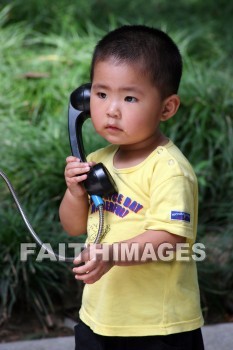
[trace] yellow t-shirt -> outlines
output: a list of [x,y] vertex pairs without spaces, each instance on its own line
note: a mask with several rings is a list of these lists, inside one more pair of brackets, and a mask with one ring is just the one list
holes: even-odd
[[[93,284],[85,286],[80,314],[81,320],[89,326],[95,333],[107,336],[138,336],[163,335],[193,330],[203,325],[195,260],[185,261],[178,261],[174,258],[171,262],[155,261],[143,264],[128,266],[115,266],[98,281]],[[112,145],[108,146],[91,154],[88,159],[97,162],[102,162],[108,169],[118,186],[118,194],[104,198],[104,232],[101,242],[112,243],[129,239],[142,233],[146,230],[164,230],[187,238],[187,242],[194,243],[196,237],[198,196],[197,182],[196,177],[188,161],[171,141],[166,145],[155,149],[144,161],[137,165],[129,168],[117,169],[113,166],[113,158],[118,146]],[[98,212],[92,202],[89,209],[88,228],[88,241],[93,242],[98,230],[99,219]]]

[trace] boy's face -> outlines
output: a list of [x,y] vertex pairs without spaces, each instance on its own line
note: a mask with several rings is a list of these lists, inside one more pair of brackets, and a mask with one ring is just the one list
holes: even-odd
[[139,145],[148,139],[156,137],[158,131],[159,123],[162,117],[162,112],[164,104],[157,89],[151,83],[148,76],[142,74],[137,66],[121,63],[117,63],[111,59],[105,61],[101,61],[95,64],[92,84],[91,97],[91,115],[93,124],[97,132],[109,142],[113,144],[122,145]]

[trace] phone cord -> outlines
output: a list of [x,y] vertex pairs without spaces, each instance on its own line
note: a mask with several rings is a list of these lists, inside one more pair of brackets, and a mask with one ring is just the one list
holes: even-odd
[[[74,257],[66,257],[62,255],[56,253],[43,243],[33,229],[22,208],[15,191],[10,181],[6,175],[5,174],[5,173],[0,170],[0,175],[4,180],[7,185],[10,192],[13,198],[19,212],[28,230],[37,244],[51,255],[56,257],[59,261],[74,262],[72,261],[76,258]],[[101,238],[104,224],[103,205],[99,205],[98,210],[99,208],[99,227],[97,235],[94,243],[99,243],[99,242]]]
[[103,205],[99,205],[98,207],[99,213],[99,226],[97,235],[95,239],[94,244],[95,244],[99,243],[102,237],[104,225],[104,218]]

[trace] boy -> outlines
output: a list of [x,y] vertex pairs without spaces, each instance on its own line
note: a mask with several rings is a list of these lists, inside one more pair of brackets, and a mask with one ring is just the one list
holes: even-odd
[[[91,118],[96,132],[106,139],[110,145],[89,155],[88,162],[82,163],[74,157],[68,157],[65,172],[67,189],[60,207],[60,216],[63,227],[72,235],[80,235],[87,231],[87,242],[92,243],[97,233],[98,223],[98,215],[82,184],[94,162],[101,162],[107,167],[118,187],[118,195],[104,197],[105,205],[105,224],[101,243],[108,247],[111,253],[109,259],[95,259],[95,245],[91,244],[73,263],[86,262],[83,266],[74,267],[75,277],[85,283],[79,324],[75,328],[77,350],[100,349],[135,349],[170,349],[199,350],[204,349],[200,327],[204,324],[200,306],[196,267],[193,259],[183,262],[176,259],[167,261],[145,258],[144,249],[149,243],[155,253],[159,252],[161,245],[168,244],[176,253],[178,244],[186,242],[192,245],[196,239],[198,189],[195,175],[189,163],[179,150],[160,130],[160,122],[165,121],[174,116],[179,108],[180,100],[177,94],[182,72],[182,61],[178,48],[168,35],[159,30],[139,25],[121,27],[109,33],[97,44],[93,56],[91,68]],[[123,243],[129,250],[133,247],[137,247],[137,254],[131,254],[128,259],[122,259]],[[113,254],[113,249],[118,248],[118,254]],[[121,212],[110,208],[120,208]]]

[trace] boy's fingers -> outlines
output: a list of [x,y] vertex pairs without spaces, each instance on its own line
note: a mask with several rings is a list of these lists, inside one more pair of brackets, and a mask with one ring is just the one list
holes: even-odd
[[73,273],[77,274],[77,275],[90,273],[95,267],[95,265],[90,261],[86,262],[88,263],[81,263],[81,265],[77,267],[74,267],[73,269]]
[[76,157],[72,156],[68,156],[66,159],[67,164],[68,163],[71,162],[76,161],[80,162],[80,159]]
[[87,173],[90,169],[89,167],[84,167],[86,168],[80,168],[66,169],[65,174],[66,175],[69,177],[71,177],[83,175]]
[[83,165],[87,164],[86,165],[92,166],[96,164],[96,162],[91,162],[93,161],[89,162],[83,162],[78,158],[73,156],[69,156],[66,158],[66,162],[69,163],[74,162],[78,162],[81,166],[83,163]]
[[82,262],[81,254],[80,254],[73,260],[73,264],[77,265],[81,263],[79,262]]
[[90,257],[89,254],[89,249],[86,247],[82,247],[81,252],[74,260],[73,263],[76,265],[81,263],[79,262],[84,262],[88,261]]

